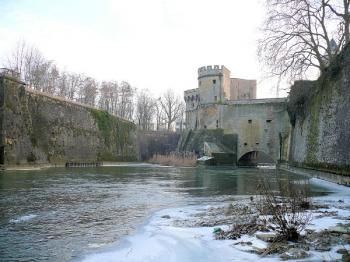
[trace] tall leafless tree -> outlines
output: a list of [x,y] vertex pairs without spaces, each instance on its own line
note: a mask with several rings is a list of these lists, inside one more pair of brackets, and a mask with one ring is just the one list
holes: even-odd
[[172,124],[181,116],[183,104],[179,96],[176,96],[174,92],[170,89],[169,89],[165,91],[165,92],[159,100],[162,110],[164,113],[166,120],[167,130],[170,131],[172,127]]
[[136,101],[136,118],[139,128],[143,130],[150,130],[151,128],[151,124],[154,117],[154,114],[156,110],[156,103],[154,98],[153,98],[149,95],[149,91],[145,89],[143,89],[138,93]]
[[53,94],[93,106],[97,105],[108,112],[129,120],[133,119],[135,103],[135,89],[129,83],[124,81],[119,84],[116,81],[102,82],[101,87],[95,79],[79,74],[60,71],[54,62],[46,59],[38,49],[30,45],[24,41],[19,41],[16,45],[12,52],[8,57],[7,62],[4,66],[19,73],[22,80],[26,82],[28,87],[51,94]]
[[[259,42],[258,54],[260,59],[268,69],[271,75],[287,77],[291,79],[306,77],[312,68],[317,68],[319,72],[323,72],[329,63],[349,39],[349,0],[266,0],[267,12],[267,16],[262,29],[263,35]],[[343,12],[339,11],[343,8]]]
[[67,99],[74,100],[78,99],[77,98],[78,91],[80,90],[83,83],[83,76],[79,74],[73,73],[68,73],[67,76],[67,86],[68,84],[67,91]]
[[98,82],[94,79],[90,77],[84,77],[84,80],[83,78],[82,83],[78,92],[78,102],[93,106],[96,106],[96,100],[98,88]]
[[159,130],[164,129],[165,123],[166,122],[165,120],[166,118],[160,102],[161,100],[161,98],[157,98],[159,99],[155,100],[155,117],[156,131],[161,131]]
[[15,46],[11,53],[7,56],[7,60],[5,65],[4,66],[15,71],[20,74],[21,77],[24,78],[25,70],[26,58],[28,50],[28,44],[24,41],[18,41]]
[[350,23],[350,15],[349,10],[350,4],[350,0],[322,0],[323,4],[329,8],[333,14],[337,16],[340,20],[340,22],[339,26],[344,28],[341,29],[344,33],[345,44],[350,42],[350,31],[349,27]]
[[119,86],[117,82],[113,81],[104,81],[101,83],[100,92],[99,107],[107,111],[112,114],[117,114],[117,108],[119,97]]
[[132,87],[128,82],[124,81],[120,83],[119,88],[119,93],[118,95],[119,97],[117,105],[116,114],[121,117],[130,120],[132,120],[134,111],[134,106],[135,88]]

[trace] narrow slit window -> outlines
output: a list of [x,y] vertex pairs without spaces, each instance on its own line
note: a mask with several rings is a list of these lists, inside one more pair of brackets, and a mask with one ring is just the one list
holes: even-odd
[[250,120],[249,118],[248,123],[251,124],[252,122],[251,118]]
[[273,120],[270,119],[266,120],[267,123],[271,123],[272,121]]

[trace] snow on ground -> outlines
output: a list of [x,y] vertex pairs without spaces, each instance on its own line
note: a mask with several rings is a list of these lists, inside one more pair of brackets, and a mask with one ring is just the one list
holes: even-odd
[[[261,256],[251,252],[253,246],[259,248],[265,248],[267,243],[252,236],[245,235],[236,240],[215,240],[213,232],[214,227],[179,227],[173,226],[173,222],[183,219],[188,219],[198,213],[205,211],[210,206],[189,206],[181,208],[166,209],[155,213],[146,224],[141,227],[136,234],[126,237],[122,240],[120,245],[111,250],[107,250],[86,256],[83,260],[85,262],[116,262],[120,261],[127,262],[161,262],[165,261],[174,262],[201,261],[201,262],[212,261],[280,261],[279,255],[275,255]],[[339,223],[349,222],[349,220],[345,221],[340,218],[350,218],[350,189],[343,186],[340,186],[317,179],[311,179],[311,182],[321,185],[336,193],[323,197],[314,198],[316,202],[322,204],[330,204],[332,208],[326,209],[321,209],[313,211],[313,219],[307,228],[319,231],[335,226]],[[341,254],[335,252],[340,248],[345,248],[350,249],[350,245],[333,246],[331,250],[326,252],[321,252],[313,250],[309,251],[310,256],[304,259],[306,261],[333,261],[341,258]],[[322,216],[325,211],[337,213],[337,216]],[[225,230],[229,227],[224,225],[221,228]],[[240,244],[250,242],[250,245]],[[296,261],[303,261],[303,259],[299,259]]]

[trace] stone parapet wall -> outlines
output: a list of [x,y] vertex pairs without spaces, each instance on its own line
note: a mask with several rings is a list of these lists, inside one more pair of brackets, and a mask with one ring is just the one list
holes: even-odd
[[204,66],[198,69],[198,78],[204,77],[207,76],[217,76],[222,75],[226,73],[230,74],[229,73],[230,71],[224,66],[223,65],[219,66],[220,65],[213,65],[215,66],[208,65],[210,66]]

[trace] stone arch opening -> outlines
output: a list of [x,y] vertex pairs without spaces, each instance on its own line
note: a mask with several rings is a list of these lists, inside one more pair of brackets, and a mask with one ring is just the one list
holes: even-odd
[[238,161],[238,165],[241,166],[254,166],[268,164],[275,164],[275,162],[272,157],[265,153],[261,151],[250,151],[241,156]]

